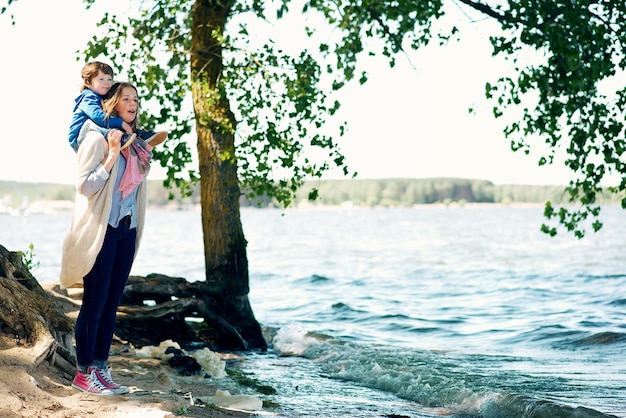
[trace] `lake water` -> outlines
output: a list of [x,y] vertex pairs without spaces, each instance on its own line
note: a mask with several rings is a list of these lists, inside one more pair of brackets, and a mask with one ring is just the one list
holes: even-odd
[[[262,383],[275,387],[278,394],[264,397],[281,406],[272,413],[282,417],[560,417],[626,416],[626,213],[617,207],[603,208],[604,230],[580,240],[564,233],[552,239],[539,232],[543,207],[468,206],[462,207],[429,206],[400,209],[353,208],[280,210],[242,209],[242,219],[248,244],[252,307],[268,338],[270,349],[267,354],[248,354],[237,365]],[[154,272],[202,281],[204,265],[199,211],[149,211],[143,243],[132,273],[142,276]],[[25,250],[32,242],[39,267],[33,272],[40,281],[57,281],[62,239],[69,225],[70,213],[21,216],[0,215],[0,243],[10,250]]]

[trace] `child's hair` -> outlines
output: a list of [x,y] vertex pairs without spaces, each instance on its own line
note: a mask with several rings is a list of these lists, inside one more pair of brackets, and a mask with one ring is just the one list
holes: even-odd
[[[137,88],[129,82],[115,82],[104,99],[102,106],[107,118],[111,116],[116,116],[115,108],[121,99],[123,90],[126,88],[133,88],[138,95]],[[139,128],[138,124],[139,106],[138,106],[136,115],[134,120],[129,125],[135,130]]]
[[112,67],[108,64],[96,61],[87,63],[81,70],[81,75],[83,80],[83,84],[80,89],[81,93],[85,88],[89,88],[93,79],[97,76],[100,71],[112,77],[115,76]]

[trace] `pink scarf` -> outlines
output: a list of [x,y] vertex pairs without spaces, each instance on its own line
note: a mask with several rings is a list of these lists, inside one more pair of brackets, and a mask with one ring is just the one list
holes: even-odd
[[126,160],[126,167],[120,183],[119,189],[122,193],[122,199],[126,198],[143,180],[149,172],[150,168],[150,161],[153,154],[145,149],[145,143],[138,137],[130,146],[121,151]]

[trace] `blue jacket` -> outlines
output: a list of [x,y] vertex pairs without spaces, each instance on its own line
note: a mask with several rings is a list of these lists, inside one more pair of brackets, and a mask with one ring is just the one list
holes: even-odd
[[93,91],[86,88],[81,93],[75,100],[75,104],[71,121],[68,140],[73,149],[77,151],[77,141],[80,130],[83,124],[89,119],[98,125],[104,128],[116,128],[121,129],[123,122],[121,118],[112,116],[107,118],[102,106],[102,97]]

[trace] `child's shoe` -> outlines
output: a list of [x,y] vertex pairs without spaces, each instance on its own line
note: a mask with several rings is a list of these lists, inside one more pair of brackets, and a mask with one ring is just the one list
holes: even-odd
[[149,138],[145,139],[146,143],[153,147],[162,143],[167,139],[168,134],[164,131],[160,131],[160,132],[155,133],[151,136]]
[[111,367],[107,367],[106,369],[95,369],[95,374],[101,384],[111,391],[116,395],[126,394],[130,391],[128,387],[120,385],[113,380],[111,376]]
[[135,140],[137,137],[138,136],[134,133],[133,133],[129,135],[125,135],[123,136],[127,138],[126,139],[122,146],[121,145],[120,151],[126,148],[132,144]]
[[78,371],[75,376],[72,383],[72,387],[80,391],[99,396],[110,396],[114,394],[112,390],[106,387],[98,378],[96,374],[96,367],[89,367],[86,373]]

